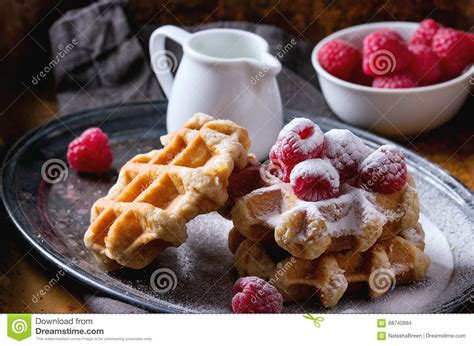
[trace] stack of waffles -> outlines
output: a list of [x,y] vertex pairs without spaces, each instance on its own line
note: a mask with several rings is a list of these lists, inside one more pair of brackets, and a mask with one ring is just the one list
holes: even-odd
[[161,138],[164,148],[135,156],[122,167],[116,183],[110,190],[106,196],[96,201],[91,209],[91,223],[84,237],[85,244],[91,250],[98,261],[109,270],[114,270],[124,266],[137,269],[147,266],[167,247],[181,245],[187,238],[185,224],[197,215],[214,211],[220,208],[227,202],[229,177],[235,168],[243,168],[246,164],[250,140],[245,129],[228,120],[218,120],[203,114],[197,114],[178,131]]
[[[290,185],[270,175],[265,168],[250,157],[247,168],[235,171],[231,179],[231,191],[237,191],[232,198],[231,218],[234,226],[229,235],[229,248],[235,255],[235,267],[240,276],[259,276],[276,286],[286,301],[307,301],[316,296],[324,307],[334,307],[346,292],[363,289],[373,298],[381,296],[397,285],[410,283],[425,277],[429,264],[429,259],[424,253],[424,231],[418,222],[419,212],[419,201],[413,178],[409,175],[406,183],[401,190],[390,194],[374,193],[342,183],[338,197],[315,202],[303,201],[296,196]],[[244,186],[252,186],[246,192]]]

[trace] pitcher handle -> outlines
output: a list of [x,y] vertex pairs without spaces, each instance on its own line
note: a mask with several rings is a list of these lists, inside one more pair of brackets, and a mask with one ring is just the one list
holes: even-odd
[[174,78],[172,72],[176,69],[178,64],[176,56],[172,52],[165,49],[165,39],[170,38],[182,46],[185,44],[191,34],[181,28],[171,25],[165,25],[155,30],[150,39],[149,46],[151,61],[151,65],[154,72],[164,93],[169,100],[170,97]]

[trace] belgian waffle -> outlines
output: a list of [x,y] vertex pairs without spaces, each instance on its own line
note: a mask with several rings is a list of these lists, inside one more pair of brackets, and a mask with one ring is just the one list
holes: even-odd
[[279,247],[274,240],[270,239],[259,241],[248,239],[238,232],[236,228],[232,229],[229,235],[229,247],[235,254],[235,266],[240,276],[257,276],[267,280],[278,289],[286,301],[306,301],[316,296],[324,307],[329,308],[337,304],[343,295],[348,291],[365,288],[373,299],[386,293],[396,285],[408,284],[424,277],[429,267],[429,258],[423,253],[424,247],[424,232],[418,223],[414,228],[400,232],[397,236],[384,240],[379,240],[365,252],[360,252],[348,250],[335,253],[325,254],[314,260],[307,260],[294,257]]
[[185,224],[197,215],[217,210],[226,203],[228,196],[227,192],[228,180],[235,167],[242,168],[247,164],[247,153],[250,143],[247,131],[229,120],[218,120],[203,114],[197,114],[178,131],[161,138],[164,148],[135,156],[122,167],[115,185],[111,188],[106,196],[96,201],[91,209],[91,223],[84,237],[85,244],[93,253],[98,261],[111,271],[121,266],[138,269],[145,267],[167,247],[181,245],[187,238]]
[[[419,215],[419,203],[415,183],[411,175],[402,190],[391,194],[374,193],[342,183],[339,197],[316,202],[301,201],[294,193],[290,185],[269,177],[258,163],[253,162],[246,169],[253,171],[260,170],[259,179],[254,172],[254,185],[264,185],[238,199],[232,209],[231,215],[234,225],[242,235],[251,240],[256,241],[273,237],[278,245],[295,257],[310,260],[315,259],[325,253],[352,249],[361,252],[368,250],[379,239],[388,239],[405,230],[411,229],[417,224]],[[237,176],[232,180],[239,181]]]

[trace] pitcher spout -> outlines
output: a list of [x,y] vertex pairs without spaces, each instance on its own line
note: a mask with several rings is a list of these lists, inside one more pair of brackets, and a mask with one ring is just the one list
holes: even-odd
[[263,53],[262,56],[261,60],[262,68],[266,70],[268,75],[273,77],[277,75],[277,74],[281,72],[282,66],[279,60],[275,57],[269,53]]
[[268,53],[263,53],[260,60],[247,60],[247,65],[250,69],[252,71],[251,75],[252,75],[250,82],[253,85],[255,85],[262,80],[271,80],[282,70],[282,66],[278,59]]

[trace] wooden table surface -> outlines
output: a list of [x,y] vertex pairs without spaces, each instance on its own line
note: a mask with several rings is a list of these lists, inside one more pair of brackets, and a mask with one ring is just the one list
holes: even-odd
[[[0,265],[0,311],[7,312],[48,312],[52,313],[61,312],[86,312],[85,303],[73,290],[85,290],[80,285],[62,277],[51,285],[51,280],[57,273],[57,269],[47,264],[38,254],[31,250],[31,246],[22,239],[2,214],[1,223],[7,226],[2,228],[6,236],[6,241],[1,243],[0,248],[2,255]],[[472,119],[473,100],[472,96],[461,112],[454,120],[442,127],[427,134],[408,140],[399,140],[400,144],[404,145],[448,170],[468,187],[474,190],[474,135],[472,125],[468,122]],[[55,100],[51,93],[44,94],[30,89],[18,96],[19,92],[0,86],[0,94],[4,95],[3,100],[15,100],[9,107],[8,111],[15,127],[16,135],[23,133],[53,117],[57,114],[58,108]],[[5,150],[8,144],[4,138],[0,137],[0,149]],[[48,289],[47,293],[36,299],[32,298],[42,290]],[[472,305],[466,309],[473,309]]]

